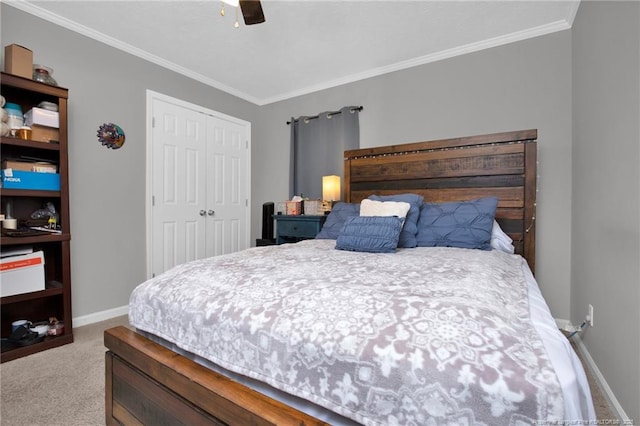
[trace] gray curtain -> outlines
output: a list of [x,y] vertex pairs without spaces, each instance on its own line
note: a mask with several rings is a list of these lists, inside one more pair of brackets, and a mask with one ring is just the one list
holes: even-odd
[[344,150],[359,149],[359,112],[362,108],[351,106],[342,108],[338,111],[324,112],[312,117],[302,116],[291,120],[290,195],[302,195],[311,199],[322,199],[322,175],[337,175],[341,177],[341,190],[344,194]]

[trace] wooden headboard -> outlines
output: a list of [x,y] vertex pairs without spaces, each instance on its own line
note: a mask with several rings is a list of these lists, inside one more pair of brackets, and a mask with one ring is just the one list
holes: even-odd
[[425,202],[443,202],[468,200],[495,195],[499,200],[496,218],[502,229],[513,239],[516,252],[526,259],[532,271],[535,272],[535,234],[537,129],[527,130],[378,147],[345,151],[345,201],[355,203],[373,194],[384,195],[410,193],[423,194]]

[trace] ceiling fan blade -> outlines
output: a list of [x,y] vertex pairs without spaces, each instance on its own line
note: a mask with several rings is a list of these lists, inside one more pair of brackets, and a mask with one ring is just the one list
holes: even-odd
[[265,18],[263,12],[260,1],[258,0],[240,0],[239,2],[240,6],[244,19],[246,25],[251,25],[265,22]]

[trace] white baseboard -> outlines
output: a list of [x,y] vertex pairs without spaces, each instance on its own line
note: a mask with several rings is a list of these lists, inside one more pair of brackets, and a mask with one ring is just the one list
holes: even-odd
[[571,327],[571,324],[569,320],[565,319],[554,318],[558,329],[563,330],[568,329],[566,328]]
[[608,401],[609,405],[613,410],[615,415],[624,423],[621,424],[633,424],[632,420],[627,415],[612,391],[584,344],[581,340],[579,335],[572,338],[575,342],[578,351],[587,365],[585,367],[589,369],[592,372],[597,383],[600,387]]
[[120,316],[124,315],[128,315],[129,309],[129,305],[119,307],[83,316],[73,318],[73,328],[78,327],[95,323],[111,319]]

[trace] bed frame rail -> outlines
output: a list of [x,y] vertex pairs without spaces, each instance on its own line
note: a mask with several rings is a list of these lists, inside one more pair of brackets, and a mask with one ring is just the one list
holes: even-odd
[[166,425],[170,424],[213,425],[324,425],[327,424],[261,394],[208,369],[145,338],[127,327],[120,326],[104,331],[104,343],[109,350],[106,354],[106,425]]

